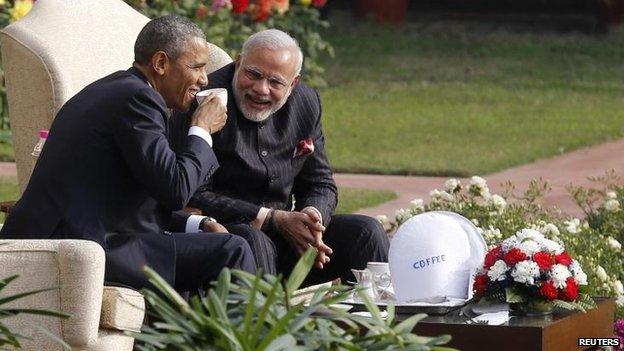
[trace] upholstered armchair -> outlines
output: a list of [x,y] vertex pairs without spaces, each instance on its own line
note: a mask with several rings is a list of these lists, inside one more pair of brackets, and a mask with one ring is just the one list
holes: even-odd
[[107,287],[103,286],[105,254],[102,248],[95,242],[80,240],[0,240],[0,265],[3,278],[18,274],[19,278],[10,283],[2,292],[7,295],[40,289],[58,287],[58,289],[29,296],[12,302],[11,307],[32,308],[66,312],[72,316],[68,319],[61,319],[53,317],[29,315],[20,315],[2,320],[10,329],[33,339],[21,342],[24,350],[43,350],[50,351],[63,350],[62,346],[44,333],[42,329],[46,330],[61,338],[75,350],[104,351],[113,351],[132,350],[134,339],[123,331],[140,331],[144,316],[144,299],[140,293],[131,289],[116,287]]
[[[10,118],[20,191],[25,189],[37,159],[30,154],[38,138],[38,130],[49,128],[57,112],[66,101],[91,82],[117,70],[124,70],[132,66],[134,42],[141,28],[148,22],[148,18],[137,12],[121,0],[38,0],[29,14],[0,32],[0,47],[5,75]],[[22,307],[51,309],[70,313],[72,318],[65,320],[34,316],[10,319],[7,326],[23,332],[33,325],[38,325],[54,333],[70,344],[74,350],[132,350],[133,340],[123,331],[139,331],[142,322],[144,301],[138,292],[129,289],[103,286],[104,254],[102,248],[94,242],[72,240],[11,240],[0,246],[0,263],[2,278],[17,273],[21,278],[11,283],[9,292],[20,292],[60,285],[60,289],[28,297],[14,303]],[[34,328],[34,340],[25,342],[25,350],[61,350],[59,346]],[[223,51],[212,45],[210,72],[222,67],[233,60]]]

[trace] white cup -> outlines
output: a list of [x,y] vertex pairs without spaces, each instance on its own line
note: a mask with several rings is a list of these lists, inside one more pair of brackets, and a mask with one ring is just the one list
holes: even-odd
[[200,105],[205,98],[205,97],[211,94],[212,93],[216,94],[219,99],[221,103],[224,107],[227,107],[228,96],[227,89],[223,88],[216,88],[212,89],[209,89],[201,91],[196,94],[196,99]]
[[379,275],[386,274],[390,274],[389,264],[386,262],[368,262],[366,268],[375,274]]
[[373,285],[375,294],[377,299],[383,300],[388,298],[388,291],[391,290],[391,279],[389,265],[387,262],[367,262],[367,268],[372,274]]

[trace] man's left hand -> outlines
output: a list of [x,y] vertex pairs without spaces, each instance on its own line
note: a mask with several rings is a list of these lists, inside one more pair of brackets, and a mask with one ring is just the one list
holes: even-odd
[[[316,265],[319,269],[323,269],[325,264],[329,263],[330,257],[323,251],[319,249],[316,259]],[[311,207],[307,207],[300,212],[307,214],[314,222],[322,225],[322,220],[320,216],[319,217],[319,212]],[[316,240],[315,247],[319,247],[323,242],[322,240],[323,232],[312,228],[309,228],[311,232],[314,236]]]
[[228,230],[222,225],[217,222],[210,221],[206,220],[204,220],[202,224],[201,230],[204,232],[213,233],[228,233]]

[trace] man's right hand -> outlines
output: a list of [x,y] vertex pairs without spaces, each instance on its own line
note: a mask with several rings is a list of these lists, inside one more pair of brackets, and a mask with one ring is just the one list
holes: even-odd
[[202,102],[195,111],[191,118],[191,126],[197,126],[203,128],[211,134],[214,134],[223,128],[227,120],[227,110],[220,102],[220,100],[217,95],[213,93],[205,97]]

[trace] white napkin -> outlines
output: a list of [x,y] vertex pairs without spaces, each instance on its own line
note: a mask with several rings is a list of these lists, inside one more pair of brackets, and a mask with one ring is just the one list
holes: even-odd
[[472,319],[473,322],[487,322],[488,325],[501,325],[509,321],[509,311],[498,311],[500,312],[487,313],[477,316]]

